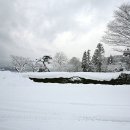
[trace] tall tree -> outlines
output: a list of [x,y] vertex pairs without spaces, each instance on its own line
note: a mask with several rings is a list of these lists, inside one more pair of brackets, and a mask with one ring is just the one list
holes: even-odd
[[97,47],[92,58],[92,62],[94,66],[95,70],[95,71],[100,72],[102,71],[102,67],[101,69],[102,66],[104,54],[104,49],[102,44],[100,42],[97,46]]
[[86,50],[83,55],[82,62],[82,66],[83,72],[87,72],[87,57]]
[[102,41],[107,44],[113,45],[120,46],[130,47],[130,4],[122,4],[114,13],[114,20],[112,21],[108,24],[106,33],[103,37]]
[[92,65],[91,61],[90,50],[88,50],[87,53],[87,71],[90,72],[92,71]]
[[91,63],[90,50],[86,51],[88,52],[85,51],[83,55],[82,62],[82,67],[84,72],[88,72],[92,71],[91,68]]

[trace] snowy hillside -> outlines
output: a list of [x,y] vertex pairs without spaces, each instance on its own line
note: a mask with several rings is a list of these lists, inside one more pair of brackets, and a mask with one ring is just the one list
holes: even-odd
[[[22,73],[0,72],[0,130],[130,130],[130,85],[111,86],[103,85],[95,85],[91,84],[87,85],[83,84],[52,84],[36,83],[28,79],[29,76],[40,77],[55,77],[66,76],[75,76],[79,75],[79,73]],[[80,76],[92,78],[97,78],[101,80],[105,79],[108,80],[112,78],[116,78],[120,73],[81,73]]]

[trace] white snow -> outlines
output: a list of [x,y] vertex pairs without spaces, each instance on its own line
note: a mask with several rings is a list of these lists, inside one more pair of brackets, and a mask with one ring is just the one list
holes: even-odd
[[[83,84],[52,84],[36,83],[28,79],[29,75],[37,77],[37,76],[42,77],[57,77],[64,76],[63,73],[27,73],[26,74],[7,72],[0,72],[0,130],[130,130],[130,85],[110,86],[112,85],[95,85],[91,84],[87,85]],[[64,73],[67,76],[83,76],[88,76],[92,78],[97,78],[96,76],[101,79],[108,79],[115,76],[119,73],[104,73],[98,74],[94,73]],[[101,74],[103,76],[100,78]]]
[[[36,72],[32,72],[28,73],[23,73],[21,74],[25,77],[38,78],[43,78],[41,79],[48,78],[56,78],[63,77],[67,78],[74,77],[79,77],[88,79],[101,80],[101,81],[104,80],[111,80],[112,78],[114,79],[118,77],[122,72],[112,73],[106,73],[108,74],[104,73],[100,73],[88,72],[84,73],[86,72],[69,72],[71,73],[67,72],[59,72],[61,73],[57,72],[50,72],[52,73],[48,72],[44,72],[42,73]],[[126,72],[124,73],[128,73],[130,72]]]

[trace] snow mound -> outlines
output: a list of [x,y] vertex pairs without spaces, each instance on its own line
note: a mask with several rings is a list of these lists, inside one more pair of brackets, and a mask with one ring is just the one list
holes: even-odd
[[[88,72],[44,72],[38,73],[40,72],[36,72],[32,73],[23,73],[21,74],[25,77],[38,78],[44,79],[45,78],[58,78],[62,77],[65,78],[78,77],[88,79],[98,80],[102,81],[105,80],[109,81],[109,80],[118,78],[121,73],[122,72],[110,73],[104,73]],[[123,72],[126,73],[130,73],[128,72]]]

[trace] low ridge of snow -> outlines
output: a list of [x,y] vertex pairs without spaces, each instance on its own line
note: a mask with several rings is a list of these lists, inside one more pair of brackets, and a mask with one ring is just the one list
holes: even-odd
[[[78,77],[89,79],[98,80],[102,81],[103,80],[107,80],[116,79],[122,72],[111,73],[104,73],[88,72],[43,72],[41,73],[37,72],[33,72],[35,73],[29,72],[31,73],[25,73],[21,74],[25,77],[38,78],[44,78],[42,79],[47,78],[56,78],[63,77],[65,78]],[[124,73],[130,73],[128,72],[123,72]]]
[[52,84],[36,83],[31,80],[29,80],[28,76],[45,77],[59,77],[64,75],[72,77],[73,76],[81,75],[85,77],[97,78],[102,79],[109,79],[115,77],[119,75],[119,73],[67,73],[20,73],[4,72],[0,72],[0,130],[130,130],[130,85],[120,85],[116,86],[108,85],[78,84]]

